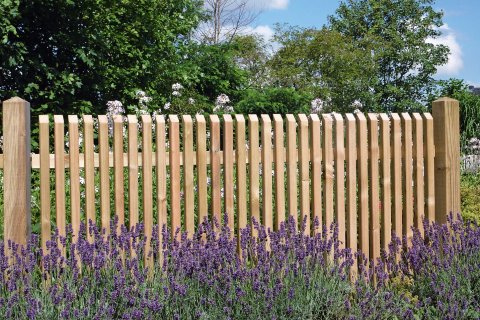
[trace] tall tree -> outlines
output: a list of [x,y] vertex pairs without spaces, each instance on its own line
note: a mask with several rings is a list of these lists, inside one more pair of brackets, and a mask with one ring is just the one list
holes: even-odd
[[374,99],[369,88],[374,85],[375,75],[374,64],[367,44],[360,46],[347,36],[342,35],[338,32],[325,29],[306,29],[295,27],[277,26],[276,33],[274,39],[279,43],[280,47],[269,62],[271,70],[271,78],[273,85],[288,88],[294,88],[301,91],[311,92],[311,96],[322,99],[325,110],[351,111],[353,102],[360,102],[364,105],[372,106]]
[[172,83],[188,80],[192,72],[188,63],[182,63],[190,54],[188,42],[191,32],[198,25],[203,8],[200,0],[125,0],[121,1],[103,0],[31,0],[27,1],[2,1],[2,13],[7,10],[0,23],[1,33],[0,51],[2,58],[0,64],[0,99],[5,99],[13,95],[19,95],[31,101],[35,112],[63,113],[84,111],[94,112],[103,107],[108,100],[120,100],[126,103],[132,102],[137,89],[145,90],[157,103],[162,102],[162,96],[170,92]]
[[364,39],[369,39],[368,43],[373,43],[372,53],[378,68],[377,81],[373,88],[381,107],[388,110],[409,110],[422,108],[434,86],[434,82],[432,76],[436,73],[437,67],[447,62],[449,50],[445,45],[435,45],[427,40],[441,36],[439,28],[442,24],[443,13],[435,10],[432,6],[435,0],[346,0],[341,3],[334,16],[329,17],[331,28],[353,39],[362,45]]

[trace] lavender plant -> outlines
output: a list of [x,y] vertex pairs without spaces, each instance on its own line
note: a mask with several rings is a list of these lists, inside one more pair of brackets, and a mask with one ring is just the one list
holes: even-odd
[[[480,227],[450,218],[448,226],[425,223],[425,237],[416,231],[409,247],[406,240],[395,239],[374,266],[359,253],[352,253],[350,249],[341,249],[336,226],[328,228],[315,225],[315,232],[311,237],[304,234],[304,224],[298,228],[291,217],[276,231],[267,230],[254,221],[255,237],[251,228],[242,229],[239,250],[235,238],[226,225],[215,221],[202,223],[194,235],[188,236],[179,231],[172,237],[169,228],[155,228],[151,238],[151,250],[146,257],[154,260],[153,271],[144,262],[146,237],[141,223],[130,230],[121,225],[121,232],[117,233],[117,221],[113,220],[108,234],[91,223],[88,227],[82,225],[79,236],[74,238],[70,227],[66,238],[60,237],[56,231],[48,243],[47,252],[42,252],[38,237],[34,236],[24,248],[8,241],[5,247],[0,242],[0,319],[51,319],[55,318],[98,319],[384,319],[440,318],[445,319],[477,319],[480,315],[479,301],[480,257]],[[357,272],[356,282],[350,282],[350,272]],[[93,235],[93,244],[86,240],[86,233]],[[354,259],[359,260],[360,268],[354,269]],[[11,257],[7,256],[7,252],[15,252]],[[61,256],[65,247],[67,255]]]

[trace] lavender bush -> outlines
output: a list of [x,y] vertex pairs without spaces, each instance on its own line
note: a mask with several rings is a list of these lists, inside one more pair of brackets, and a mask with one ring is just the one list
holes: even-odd
[[[410,250],[405,240],[394,239],[388,253],[383,253],[381,260],[367,268],[367,262],[359,252],[354,254],[348,249],[341,249],[335,225],[328,229],[317,226],[315,236],[305,236],[301,226],[298,231],[292,218],[276,232],[269,231],[255,223],[255,230],[258,236],[253,237],[251,228],[242,230],[239,255],[236,240],[228,229],[215,222],[204,222],[191,238],[177,232],[176,237],[170,237],[170,231],[164,227],[162,233],[164,241],[160,249],[158,227],[152,236],[152,250],[147,255],[156,262],[152,271],[144,263],[144,246],[146,241],[142,225],[127,231],[123,226],[118,236],[116,221],[112,221],[109,235],[92,224],[82,227],[78,239],[73,238],[71,228],[64,239],[55,232],[46,252],[41,251],[38,237],[32,237],[27,246],[21,248],[9,242],[6,249],[16,252],[9,262],[3,244],[0,245],[0,319],[53,319],[57,318],[96,319],[393,319],[439,318],[452,319],[478,319],[480,315],[480,227],[450,219],[448,225],[443,226],[425,223],[425,237],[415,231]],[[86,239],[87,231],[96,239],[90,244]],[[348,279],[352,272],[356,274],[356,282]],[[355,259],[359,261],[360,269],[353,268]],[[65,247],[68,256],[63,257],[61,253]]]

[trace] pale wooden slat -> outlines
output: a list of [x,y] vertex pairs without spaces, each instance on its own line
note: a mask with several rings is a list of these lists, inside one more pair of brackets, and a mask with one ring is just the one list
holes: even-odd
[[359,200],[358,213],[360,217],[359,222],[359,248],[366,257],[367,259],[370,258],[369,249],[369,205],[368,182],[369,179],[368,174],[368,154],[367,121],[363,113],[356,113],[357,121],[357,139],[358,145],[363,147],[359,149],[357,167],[358,165],[358,188]]
[[207,196],[208,192],[207,179],[207,156],[206,125],[206,121],[204,115],[196,115],[197,131],[197,143],[196,160],[198,179],[197,177],[198,191],[198,213],[199,223],[203,223],[204,219],[208,217],[208,200]]
[[138,163],[138,121],[136,115],[127,115],[128,127],[128,157],[129,161],[128,170],[128,188],[129,210],[129,228],[136,227],[139,221],[139,206],[138,179],[139,168]]
[[345,144],[344,121],[342,116],[338,113],[334,113],[335,129],[335,151],[334,155],[335,165],[335,210],[336,220],[338,227],[338,232],[340,244],[340,248],[344,248],[346,241],[346,234],[345,199]]
[[51,208],[50,197],[50,181],[49,158],[49,120],[48,115],[39,115],[39,142],[40,164],[40,199],[41,221],[41,240],[43,253],[47,253],[47,248],[46,244],[51,238],[51,223],[50,212]]
[[435,177],[434,179],[435,169],[434,159],[435,155],[434,137],[433,126],[433,118],[430,113],[424,113],[422,115],[424,122],[424,143],[425,165],[424,175],[425,177],[425,193],[426,199],[425,210],[427,218],[431,221],[435,221]]
[[234,219],[234,155],[233,151],[234,147],[233,132],[233,123],[232,116],[228,114],[223,116],[224,121],[223,144],[223,153],[224,175],[224,189],[225,209],[225,213],[228,217],[228,226],[233,236],[235,222]]
[[297,124],[294,115],[288,113],[286,116],[287,128],[286,127],[287,140],[287,192],[288,210],[288,214],[293,217],[298,226],[298,212],[297,189],[297,156],[296,147],[297,143],[296,128]]
[[391,146],[393,162],[392,165],[392,173],[393,181],[392,179],[393,191],[393,215],[392,219],[393,225],[393,229],[397,237],[402,237],[402,228],[403,204],[402,199],[403,195],[402,186],[402,154],[401,123],[400,118],[398,114],[395,113],[391,115],[392,119],[391,125],[392,135],[392,144]]
[[[357,166],[356,162],[357,156],[357,140],[356,121],[353,114],[346,114],[346,189],[347,198],[346,207],[346,223],[347,227],[346,242],[346,246],[354,252],[358,251],[357,230]],[[352,270],[351,275],[355,274],[354,270]]]
[[[84,150],[85,172],[85,217],[88,224],[90,220],[94,223],[96,223],[95,200],[95,188],[94,165],[94,146],[93,123],[93,119],[91,115],[83,115],[84,127]],[[93,239],[93,235],[89,235],[88,240],[90,241]]]
[[403,153],[404,155],[404,165],[403,169],[404,179],[404,199],[403,222],[403,234],[407,236],[410,241],[413,236],[411,228],[413,225],[413,204],[414,200],[413,195],[413,166],[412,168],[413,159],[412,148],[413,150],[412,135],[412,121],[410,115],[407,113],[401,113],[402,123],[402,145],[404,149]]
[[105,228],[108,236],[110,229],[110,180],[109,157],[110,157],[109,150],[109,142],[108,119],[105,115],[98,115],[99,131],[99,153],[100,169],[99,167],[100,175],[100,200],[101,222],[102,228]]
[[311,172],[312,176],[311,181],[312,185],[311,196],[311,202],[313,217],[313,219],[317,219],[320,227],[315,231],[321,231],[323,222],[322,213],[322,187],[321,189],[322,169],[321,167],[322,163],[321,132],[321,125],[320,120],[317,114],[310,114],[310,129],[311,149],[310,147],[311,155],[311,159],[312,167]]
[[309,137],[308,117],[304,114],[298,114],[299,128],[299,164],[300,170],[299,174],[300,184],[300,211],[301,223],[302,223],[306,216],[305,225],[305,234],[309,235],[311,230],[311,226],[310,197],[310,168]]
[[369,171],[370,185],[369,189],[370,209],[369,225],[370,245],[370,258],[376,263],[378,258],[380,258],[381,235],[380,232],[380,211],[379,180],[379,153],[378,130],[378,114],[368,114],[368,130],[369,140],[368,144],[369,148]]
[[220,121],[218,115],[210,115],[210,122],[211,146],[210,150],[211,156],[211,170],[212,192],[212,211],[211,216],[216,219],[219,224],[223,221],[222,203],[221,192],[222,185],[221,184],[221,158],[220,147],[221,143],[220,128]]
[[246,148],[245,129],[246,131],[245,119],[243,115],[235,115],[236,127],[235,131],[236,145],[236,157],[237,169],[236,176],[237,208],[237,214],[238,224],[237,237],[238,245],[240,245],[240,230],[241,230],[247,227],[247,189],[246,187],[247,183],[246,160],[247,162]]
[[153,231],[154,220],[153,219],[153,185],[152,168],[153,170],[152,161],[152,119],[150,115],[141,115],[142,127],[142,161],[143,167],[142,178],[142,200],[143,208],[144,230],[146,237],[146,242],[145,246],[144,259],[147,265],[151,269],[153,266],[153,259],[148,258],[151,248],[151,238]]
[[249,180],[250,194],[250,213],[252,219],[251,221],[252,223],[254,218],[260,224],[260,210],[259,167],[260,158],[259,145],[259,123],[257,115],[248,115],[249,135],[249,174],[250,182]]
[[283,120],[282,116],[278,114],[273,114],[274,124],[274,154],[275,170],[274,174],[275,180],[275,230],[279,230],[281,224],[285,219],[285,179],[284,175],[285,171],[284,166],[285,159],[284,142],[284,137]]
[[115,214],[118,218],[117,233],[121,232],[120,226],[125,224],[124,215],[125,217],[124,191],[123,150],[123,116],[119,115],[114,115],[114,128],[113,132],[114,136],[113,156],[114,162],[114,188],[115,210]]
[[79,124],[78,117],[74,115],[68,115],[69,131],[69,139],[68,143],[69,153],[70,188],[70,196],[71,218],[72,229],[74,237],[74,241],[77,242],[80,228],[80,181],[79,158]]
[[167,181],[166,162],[167,158],[166,153],[166,136],[165,117],[162,115],[157,115],[155,119],[156,143],[156,160],[157,166],[156,170],[157,178],[157,202],[159,237],[159,250],[160,262],[163,262],[163,250],[162,246],[163,242],[163,236],[162,232],[164,227],[168,227],[167,224]]
[[391,241],[392,222],[391,191],[392,186],[391,183],[391,148],[390,125],[390,120],[388,115],[384,113],[380,113],[381,149],[380,153],[381,159],[381,182],[382,180],[381,188],[382,192],[381,209],[381,227],[382,243],[381,247],[388,252],[388,246]]
[[[56,219],[56,225],[59,235],[65,237],[66,235],[66,223],[65,200],[65,178],[64,159],[63,155],[65,151],[64,146],[64,120],[62,115],[54,115],[54,140],[55,162],[55,197]],[[62,248],[62,255],[65,255],[65,248]]]
[[324,199],[325,217],[324,221],[328,229],[334,221],[334,195],[333,191],[334,173],[333,160],[334,162],[333,141],[332,131],[333,125],[332,116],[329,114],[322,114],[323,128],[323,157],[324,183],[323,189],[324,193],[323,197]]
[[414,198],[414,227],[420,230],[423,235],[423,225],[422,220],[425,214],[424,210],[425,206],[424,199],[425,201],[424,190],[424,157],[423,150],[424,146],[423,131],[423,119],[419,113],[413,113],[415,135],[414,138],[414,183],[415,187]]
[[193,122],[191,116],[187,115],[182,115],[183,125],[183,146],[184,150],[183,154],[184,164],[183,168],[184,170],[184,196],[185,228],[189,236],[192,236],[195,230],[194,209],[194,171],[193,159],[194,161],[193,144]]
[[262,209],[263,225],[268,229],[273,230],[273,210],[272,205],[273,201],[272,194],[273,190],[272,189],[272,128],[270,116],[264,114],[261,115],[262,129],[261,133],[262,135],[262,201]]
[[180,156],[179,119],[177,115],[169,115],[169,133],[170,151],[169,155],[170,161],[170,184],[171,228],[171,233],[172,237],[176,234],[177,229],[181,229],[181,201],[180,196],[181,188],[180,181],[181,183],[180,166]]

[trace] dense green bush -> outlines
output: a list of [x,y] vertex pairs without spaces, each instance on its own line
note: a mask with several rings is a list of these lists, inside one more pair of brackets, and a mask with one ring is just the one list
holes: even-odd
[[474,221],[480,223],[480,173],[475,174],[463,174],[461,177],[461,211],[462,215],[465,220]]
[[310,107],[310,102],[312,98],[309,94],[300,92],[292,88],[269,88],[262,90],[246,90],[241,99],[235,106],[235,110],[237,113],[250,114],[268,114],[309,113]]

